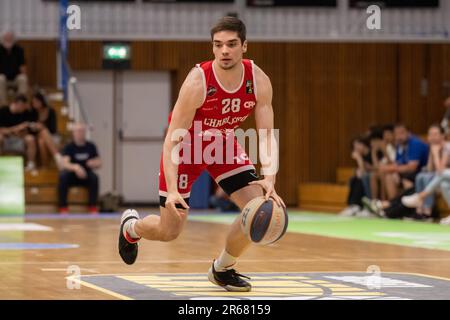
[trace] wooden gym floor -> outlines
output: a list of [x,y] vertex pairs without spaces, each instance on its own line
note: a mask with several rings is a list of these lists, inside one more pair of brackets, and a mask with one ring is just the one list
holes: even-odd
[[[167,294],[171,290],[167,283],[173,283],[176,291],[189,291],[169,276],[183,275],[192,281],[186,283],[194,293],[197,289],[202,291],[202,296],[234,296],[210,285],[206,282],[206,273],[214,257],[221,251],[228,228],[227,224],[222,224],[189,220],[181,236],[173,242],[165,243],[141,241],[138,261],[132,266],[125,265],[121,260],[116,249],[119,215],[102,215],[97,217],[77,214],[64,217],[34,214],[26,216],[24,220],[2,217],[0,221],[0,242],[11,245],[0,248],[0,299],[95,299],[162,298],[166,296],[155,296],[154,290],[147,295],[137,285],[156,288]],[[253,282],[256,293],[257,284],[268,285],[260,281],[277,273],[281,282],[296,278],[309,279],[303,287],[324,281],[311,276],[301,277],[300,273],[324,272],[332,273],[347,272],[364,273],[374,265],[383,273],[406,273],[427,275],[433,277],[450,278],[450,251],[436,250],[342,239],[289,232],[280,242],[269,247],[251,247],[241,258],[237,268],[241,273],[250,274],[257,279]],[[295,291],[292,287],[280,286],[276,290],[270,289],[265,295],[280,297]],[[129,286],[131,293],[120,287],[126,277],[134,277],[136,281]],[[318,288],[314,287],[300,293],[310,297]],[[445,290],[443,298],[450,299],[449,290]],[[117,289],[112,284],[111,279],[117,280]],[[362,291],[355,287],[348,291]],[[82,276],[77,278],[78,267]],[[196,290],[196,280],[200,285]],[[255,295],[264,296],[261,292]]]

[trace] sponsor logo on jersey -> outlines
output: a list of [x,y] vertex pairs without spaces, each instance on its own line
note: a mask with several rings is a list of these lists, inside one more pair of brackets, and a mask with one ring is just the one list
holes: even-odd
[[209,85],[211,86],[208,86],[207,92],[207,96],[209,97],[214,95],[217,91],[217,89],[213,86]]
[[211,111],[215,110],[214,111],[218,110],[218,109],[217,105],[210,105],[206,106],[206,104],[203,108],[202,106],[202,110],[205,111]]
[[246,93],[248,94],[252,94],[254,93],[253,84],[252,80],[247,80],[246,83]]
[[252,109],[255,105],[256,103],[253,101],[246,101],[244,104],[244,108],[248,109]]
[[217,98],[211,98],[213,99],[209,99],[206,101],[207,103],[216,101],[219,99]]

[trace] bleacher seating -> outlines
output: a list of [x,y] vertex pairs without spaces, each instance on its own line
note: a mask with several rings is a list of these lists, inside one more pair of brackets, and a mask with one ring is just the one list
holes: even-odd
[[[346,202],[349,189],[348,184],[349,179],[353,176],[355,169],[351,167],[339,167],[336,171],[336,183],[319,183],[315,182],[307,183],[301,183],[298,188],[298,206],[303,210],[335,212],[337,213],[346,207]],[[441,216],[444,217],[450,214],[450,209],[445,201],[438,192],[437,204],[437,208]]]
[[[56,212],[57,206],[58,192],[57,188],[58,182],[58,171],[53,162],[49,167],[43,168],[30,172],[25,172],[25,199],[27,207],[33,206],[34,207],[41,205],[49,205],[54,206]],[[49,100],[50,104],[55,110],[57,115],[58,131],[62,138],[63,144],[70,139],[70,134],[68,130],[69,119],[63,99],[51,98],[53,96],[62,96],[55,91],[48,90],[50,99]],[[86,188],[74,187],[69,190],[68,200],[69,204],[82,205],[87,205],[88,194]]]

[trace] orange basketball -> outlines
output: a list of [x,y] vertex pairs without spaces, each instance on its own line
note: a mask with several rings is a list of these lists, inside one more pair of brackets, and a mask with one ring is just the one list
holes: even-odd
[[285,234],[288,224],[288,217],[286,209],[280,206],[272,199],[266,200],[261,196],[250,201],[244,208],[242,212],[241,225],[242,230],[249,240],[258,245],[265,245],[273,243],[277,241]]

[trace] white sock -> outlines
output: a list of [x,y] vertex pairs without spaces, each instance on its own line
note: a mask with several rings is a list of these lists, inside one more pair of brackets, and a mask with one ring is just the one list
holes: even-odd
[[227,253],[226,250],[223,250],[219,257],[219,258],[214,261],[214,269],[217,271],[221,272],[226,270],[230,268],[234,265],[236,264],[236,262],[237,258]]
[[124,228],[125,232],[127,232],[129,236],[133,238],[134,239],[139,239],[140,237],[136,232],[134,227],[136,222],[139,221],[136,219],[130,219],[125,223]]

